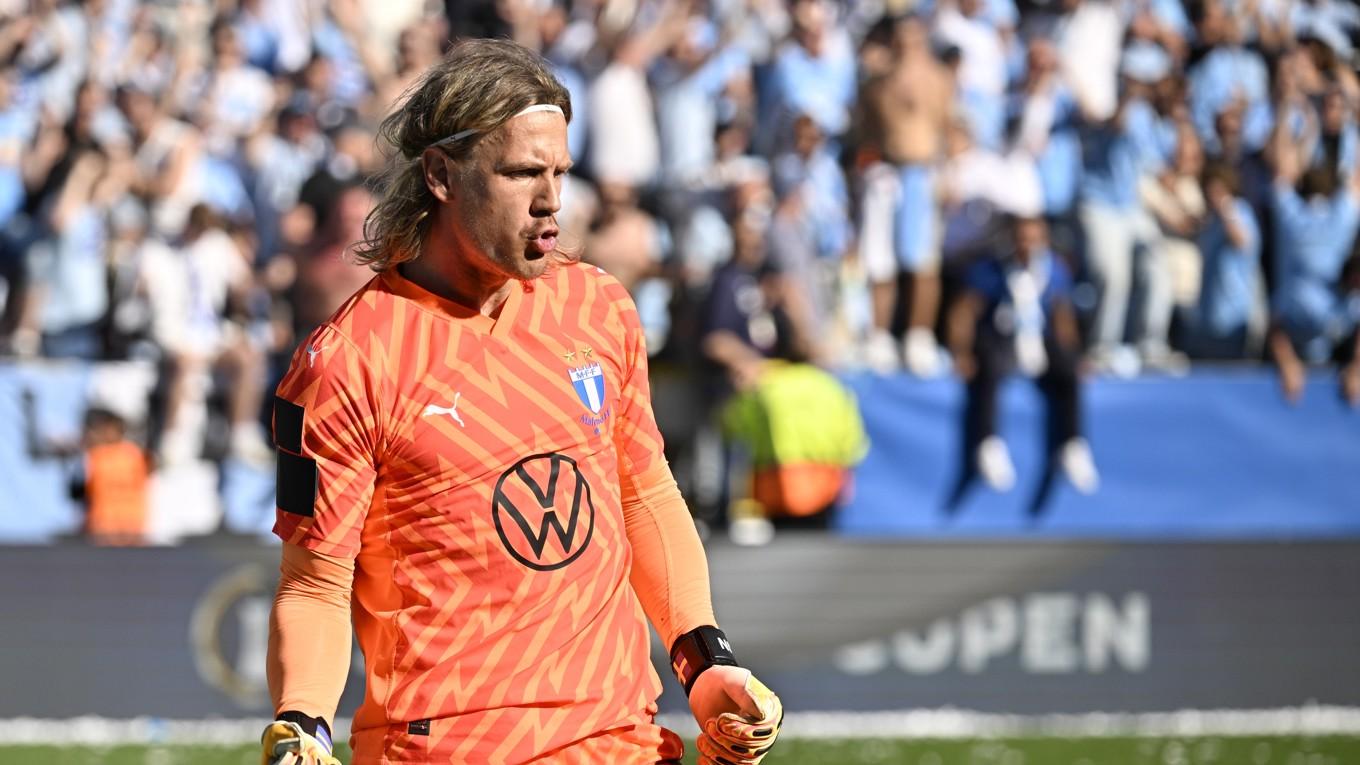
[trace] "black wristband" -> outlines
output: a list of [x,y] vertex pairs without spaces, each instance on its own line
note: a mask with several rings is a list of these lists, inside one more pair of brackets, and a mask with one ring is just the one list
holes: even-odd
[[672,669],[687,696],[698,676],[707,669],[716,665],[739,666],[726,635],[718,628],[711,626],[702,626],[680,636],[673,645],[670,654]]
[[308,716],[300,712],[290,710],[279,713],[275,719],[297,724],[307,734],[324,742],[329,747],[333,746],[331,729],[323,718]]

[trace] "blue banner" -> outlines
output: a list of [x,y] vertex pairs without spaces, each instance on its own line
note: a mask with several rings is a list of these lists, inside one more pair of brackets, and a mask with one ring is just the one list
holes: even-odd
[[954,380],[923,382],[900,377],[850,376],[847,381],[857,394],[871,442],[870,453],[857,472],[854,497],[836,519],[836,527],[849,534],[948,537],[1042,536],[1060,538],[1226,539],[1355,537],[1360,534],[1360,414],[1339,399],[1335,377],[1320,372],[1310,379],[1304,398],[1296,407],[1285,404],[1269,369],[1201,371],[1184,378],[1096,379],[1084,387],[1083,419],[1102,482],[1095,495],[1082,496],[1060,478],[1045,486],[1045,412],[1043,398],[1031,383],[1014,379],[1001,387],[999,429],[1009,446],[1017,472],[1016,488],[1001,495],[976,482],[961,488],[963,388]]
[[[999,428],[1010,447],[1019,479],[1013,491],[1000,495],[977,483],[961,486],[963,387],[955,381],[857,375],[845,378],[857,395],[872,447],[856,473],[854,495],[835,520],[835,528],[854,536],[995,538],[1011,536],[1100,539],[1199,539],[1356,538],[1360,532],[1360,414],[1340,401],[1333,375],[1315,374],[1300,405],[1285,405],[1269,369],[1201,371],[1184,378],[1095,379],[1085,386],[1084,422],[1102,481],[1095,495],[1081,496],[1061,479],[1045,483],[1044,401],[1031,384],[1016,379],[1001,388]],[[35,543],[78,530],[83,516],[67,493],[74,460],[33,454],[24,391],[32,393],[32,432],[39,439],[69,441],[80,437],[80,424],[93,387],[108,374],[105,365],[55,364],[0,365],[0,542]],[[229,460],[221,466],[198,462],[198,470],[158,471],[153,488],[152,520],[158,542],[221,529],[267,536],[273,515],[273,470]]]

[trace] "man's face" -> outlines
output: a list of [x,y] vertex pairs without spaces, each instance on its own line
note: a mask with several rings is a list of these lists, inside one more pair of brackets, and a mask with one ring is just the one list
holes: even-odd
[[513,279],[532,279],[541,275],[549,264],[548,254],[557,248],[558,227],[554,216],[560,208],[562,178],[572,165],[567,146],[566,121],[555,112],[538,112],[516,117],[480,143],[452,174],[454,184],[449,200],[454,229],[452,236],[461,254],[479,260],[476,266]]
[[1034,217],[1019,217],[1013,223],[1013,230],[1017,253],[1023,262],[1028,262],[1030,257],[1037,251],[1047,246],[1047,231],[1045,222],[1042,218]]
[[793,7],[792,17],[795,35],[802,46],[813,56],[820,56],[825,39],[825,34],[829,19],[828,11],[825,5],[817,0],[802,0]]
[[926,27],[919,17],[912,16],[904,19],[894,28],[896,46],[899,52],[915,52],[925,49],[928,44],[928,32]]
[[1057,53],[1052,43],[1043,38],[1036,38],[1031,42],[1028,52],[1028,69],[1032,76],[1037,78],[1055,71],[1057,67]]

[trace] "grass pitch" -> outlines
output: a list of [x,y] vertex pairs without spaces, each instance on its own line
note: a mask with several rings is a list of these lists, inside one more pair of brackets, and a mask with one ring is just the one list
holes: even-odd
[[[783,739],[765,761],[766,765],[1054,765],[1360,765],[1360,736],[1216,736],[1212,737],[1006,738],[973,740],[895,739],[885,738],[861,740],[823,739]],[[257,765],[259,754],[256,747],[126,746],[94,747],[22,746],[0,745],[0,763],[7,765]],[[348,763],[348,751],[341,747],[340,758]],[[685,763],[695,762],[692,746]]]

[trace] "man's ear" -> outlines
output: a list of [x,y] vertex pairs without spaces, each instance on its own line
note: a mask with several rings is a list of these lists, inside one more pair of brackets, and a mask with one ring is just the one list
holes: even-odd
[[451,160],[442,150],[435,148],[427,148],[422,154],[420,158],[424,180],[427,187],[435,198],[444,203],[450,202],[457,187],[456,178],[457,169],[455,161]]

